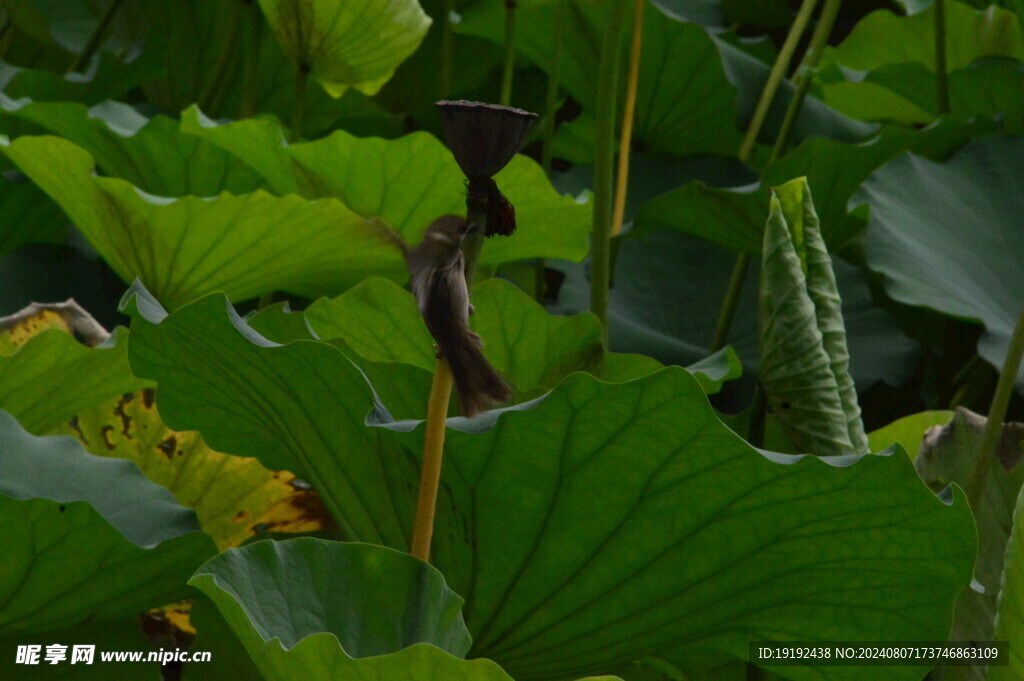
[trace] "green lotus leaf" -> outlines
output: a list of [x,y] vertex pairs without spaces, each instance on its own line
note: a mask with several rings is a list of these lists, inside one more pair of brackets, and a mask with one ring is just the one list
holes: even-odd
[[[926,65],[918,63],[882,65],[859,80],[840,80],[823,85],[823,98],[832,106],[861,120],[885,120],[908,124],[927,124],[939,117],[936,75]],[[949,114],[963,121],[978,115],[999,121],[1005,131],[1018,134],[1024,127],[1024,66],[1013,58],[983,58],[966,68],[951,71],[948,75]]]
[[[56,329],[47,330],[25,342],[19,337],[17,351],[0,358],[0,407],[12,413],[29,433],[42,434],[103,401],[121,394],[151,386],[151,382],[134,377],[128,365],[126,328],[118,328],[107,343],[95,348],[89,348],[76,341],[70,333]],[[26,320],[25,325],[30,328],[34,320]]]
[[[712,647],[743,658],[750,638],[927,640],[946,636],[953,599],[969,580],[975,549],[973,529],[963,494],[956,489],[948,506],[924,488],[905,454],[826,460],[759,453],[717,420],[698,382],[682,368],[670,367],[628,383],[605,383],[579,372],[570,376],[544,398],[472,419],[450,418],[432,559],[455,591],[466,595],[465,619],[475,641],[470,655],[492,658],[519,680],[577,676],[616,670],[639,657]],[[138,287],[126,306],[134,316],[130,359],[136,372],[159,381],[162,413],[172,427],[198,429],[217,450],[257,455],[268,466],[283,462],[317,487],[348,539],[407,548],[423,433],[414,423],[390,423],[363,376],[335,346],[305,339],[279,346],[257,335],[214,294],[168,315]],[[917,678],[916,669],[843,668],[828,671],[835,679]],[[305,640],[321,664],[341,661],[336,638],[327,634]],[[817,678],[796,667],[785,671],[793,679]]]
[[[314,142],[285,145],[281,128],[267,120],[248,120],[218,126],[193,107],[183,113],[183,129],[223,147],[251,165],[277,194],[295,193],[310,199],[335,197],[358,214],[383,220],[404,242],[415,247],[429,224],[437,217],[446,213],[465,214],[465,179],[447,148],[431,135],[419,131],[395,140],[357,138],[341,130]],[[489,239],[479,259],[482,265],[494,265],[518,259],[538,257],[580,260],[586,255],[592,211],[572,198],[557,194],[538,163],[518,155],[495,177],[503,192],[515,206],[518,226],[514,239]]]
[[965,146],[943,165],[912,154],[902,155],[876,171],[853,199],[853,203],[868,203],[871,215],[865,253],[870,268],[885,275],[886,292],[896,300],[983,323],[986,329],[978,344],[978,354],[995,366],[1003,366],[1013,328],[1024,304],[1024,234],[1020,229],[1020,215],[1024,214],[1024,195],[1019,190],[1024,177],[1024,169],[1016,161],[1024,151],[1024,138],[994,135]]
[[[715,42],[701,26],[675,20],[648,2],[646,9],[644,43],[640,68],[634,137],[638,143],[660,151],[681,155],[701,153],[733,154],[740,145],[741,135],[736,123],[736,88],[727,80]],[[587,109],[595,110],[597,71],[603,26],[607,23],[608,3],[573,0],[564,11],[563,35],[575,37],[563,42],[559,64],[559,79],[563,87]],[[552,33],[559,2],[517,8],[517,51],[548,71],[553,60],[555,42]],[[466,12],[457,30],[503,44],[503,6],[499,3],[479,3]]]
[[372,274],[387,275],[403,280],[407,275],[401,251],[378,220],[362,218],[334,199],[310,202],[296,196],[276,197],[261,190],[238,196],[225,193],[209,199],[189,196],[177,199],[148,195],[123,179],[94,176],[94,159],[80,147],[56,137],[20,137],[4,148],[7,155],[60,205],[115,272],[128,282],[138,277],[147,283],[165,305],[174,308],[210,291],[223,290],[233,300],[241,300],[277,290],[313,297],[344,289]]
[[126,180],[145,192],[165,197],[194,196],[213,196],[223,191],[239,194],[254,190],[262,184],[261,179],[248,165],[213,144],[181,132],[177,121],[161,115],[148,119],[126,104],[108,101],[90,108],[74,102],[34,102],[23,100],[11,100],[0,93],[0,107],[7,116],[33,124],[47,133],[59,136],[73,143],[90,154],[101,174]]
[[71,437],[36,437],[26,432],[8,412],[0,412],[0,434],[3,444],[4,465],[0,475],[0,510],[5,558],[0,573],[0,593],[4,607],[0,613],[0,635],[26,635],[58,630],[89,621],[97,625],[107,620],[116,620],[185,596],[185,581],[198,565],[216,552],[211,539],[199,531],[193,512],[178,505],[167,491],[144,478],[133,463],[91,456]]
[[[257,3],[234,0],[177,0],[173,3],[125,3],[118,13],[141,26],[146,44],[160,47],[144,51],[137,61],[150,65],[156,75],[145,80],[143,86],[147,100],[160,110],[177,112],[195,103],[216,118],[247,118],[259,113],[291,121],[296,106],[298,70],[294,61],[286,56]],[[384,111],[369,98],[353,89],[337,100],[319,87],[304,87],[300,97],[302,112],[299,136],[317,136],[339,126],[353,133],[398,135],[405,129],[400,120]]]
[[[1021,455],[1019,440],[1024,424],[1010,423],[1004,426],[1008,436],[997,454],[1004,465],[996,465],[986,481],[981,504],[974,512],[979,541],[979,555],[974,571],[975,579],[984,590],[972,588],[963,593],[957,603],[950,640],[991,641],[993,634],[993,625],[1004,576],[1005,555],[1013,521],[1014,507],[1024,479],[1024,467],[1018,465]],[[935,489],[954,482],[963,486],[967,485],[980,452],[986,418],[960,407],[947,425],[930,428],[924,437],[915,465],[922,479]],[[949,668],[946,677],[969,679],[981,678],[967,669]]]
[[[999,602],[999,607],[995,630],[995,640],[1020,641],[1024,635],[1024,554],[1024,501],[1024,487],[1019,495],[1013,517],[1013,529],[1006,551],[1003,586]],[[1010,662],[1008,666],[993,666],[989,668],[987,679],[991,681],[1010,681],[1024,673],[1024,658],[1018,646],[1011,644],[1009,652]]]
[[815,193],[823,238],[831,251],[837,252],[855,242],[864,229],[864,217],[847,213],[849,200],[873,171],[903,151],[910,150],[936,160],[943,160],[959,147],[978,135],[993,131],[995,127],[991,122],[977,121],[967,124],[944,120],[924,130],[914,132],[888,125],[876,138],[861,144],[848,144],[824,138],[809,138],[784,157],[768,165],[760,183],[739,188],[717,188],[702,182],[693,182],[663,194],[643,205],[636,218],[636,229],[647,231],[659,228],[671,228],[706,240],[733,251],[760,257],[771,187],[780,185],[797,177],[806,176]]
[[374,94],[390,78],[397,66],[414,52],[419,45],[431,22],[416,0],[351,0],[343,4],[327,0],[259,0],[260,7],[285,51],[296,63],[298,67],[314,76],[332,96],[338,97],[351,86],[369,95]]
[[106,52],[94,59],[84,73],[59,74],[40,68],[22,68],[0,61],[0,81],[4,94],[12,99],[28,98],[34,101],[74,101],[91,106],[107,100],[123,100],[129,91],[157,75],[158,71],[148,59],[137,59],[126,62]]
[[[822,56],[822,67],[834,62],[849,68],[861,71],[869,71],[885,65],[917,62],[934,69],[935,62],[935,9],[931,8],[909,16],[900,17],[888,10],[877,10],[857,22],[853,31],[836,48],[827,48]],[[1024,62],[1024,33],[1014,13],[993,5],[982,11],[962,2],[951,1],[944,3],[946,26],[956,29],[946,31],[946,68],[951,71],[968,67],[979,57],[1008,57]]]

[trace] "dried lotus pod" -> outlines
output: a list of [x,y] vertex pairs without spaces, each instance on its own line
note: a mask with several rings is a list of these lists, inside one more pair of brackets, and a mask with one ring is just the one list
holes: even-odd
[[511,235],[516,227],[514,207],[500,191],[492,178],[511,160],[518,151],[537,114],[513,108],[477,102],[459,101],[442,101],[437,103],[447,143],[456,161],[467,178],[470,201],[487,201],[487,223],[485,235]]

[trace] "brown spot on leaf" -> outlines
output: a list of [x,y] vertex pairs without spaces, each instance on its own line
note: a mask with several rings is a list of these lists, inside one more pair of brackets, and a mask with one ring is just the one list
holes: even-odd
[[177,450],[177,442],[175,434],[169,435],[156,446],[168,459],[172,459]]
[[142,391],[142,396],[144,407],[147,409],[151,409],[155,402],[155,389],[147,388]]
[[127,393],[119,400],[112,413],[120,419],[122,425],[120,433],[131,440],[130,430],[132,421],[132,417],[125,413],[125,405],[131,401],[133,397],[133,393]]
[[235,515],[232,520],[236,523],[242,522],[249,517],[249,513],[244,510],[239,510]]
[[89,443],[80,426],[78,415],[72,417],[69,423],[70,428],[76,433],[76,436],[82,444],[88,447]]
[[115,449],[116,445],[110,438],[111,433],[114,431],[114,427],[108,424],[101,427],[100,434],[107,449],[111,450]]

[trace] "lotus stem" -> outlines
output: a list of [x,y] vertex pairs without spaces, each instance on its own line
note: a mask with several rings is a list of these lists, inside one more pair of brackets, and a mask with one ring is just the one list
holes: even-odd
[[990,408],[981,446],[967,485],[967,494],[972,509],[977,513],[983,499],[988,476],[997,459],[997,453],[1003,430],[1003,425],[1019,371],[1024,348],[1024,309],[1022,311],[1011,338],[1010,344]]
[[510,106],[511,100],[516,52],[515,23],[516,19],[516,0],[505,0],[505,22],[503,75],[499,103],[503,106]]
[[628,186],[629,165],[637,95],[640,62],[642,50],[643,27],[645,0],[636,0],[635,5],[630,60],[619,150],[619,161],[616,185],[616,193],[612,225],[612,236],[620,235],[623,225]]
[[124,0],[113,0],[104,12],[81,54],[77,55],[67,70],[66,74],[77,72],[87,65],[104,40],[111,21],[123,4]]
[[442,357],[438,357],[436,361],[428,407],[419,492],[411,542],[411,555],[425,562],[429,562],[436,506],[436,502],[442,466],[447,413],[453,384],[453,377],[447,361]]
[[739,159],[744,162],[748,160],[762,128],[774,98],[788,69],[794,53],[810,19],[818,0],[804,0],[772,67],[755,109],[754,115],[749,125],[738,154]]
[[783,154],[810,88],[811,82],[834,26],[842,0],[826,0],[809,44],[795,78],[796,92],[789,104],[781,127],[774,145],[770,161],[780,158]]
[[936,78],[937,107],[940,114],[948,114],[950,110],[948,87],[947,58],[946,49],[946,29],[944,0],[935,0],[934,5]]
[[762,384],[759,380],[755,387],[750,421],[748,431],[748,443],[757,448],[762,448],[764,444],[767,410],[767,396]]
[[619,73],[621,63],[623,26],[627,4],[623,2],[613,2],[611,6],[603,40],[599,69],[600,78],[598,84],[596,112],[596,143],[591,260],[591,310],[601,322],[606,344],[608,335],[608,308],[610,277],[610,241],[612,229],[612,208],[614,185],[615,128]]
[[[766,118],[771,104],[786,73],[800,39],[817,4],[817,0],[803,0],[801,6],[770,72],[737,155],[742,162],[748,161]],[[727,342],[741,291],[749,268],[750,256],[742,252],[737,257],[716,326],[715,335],[709,348],[712,353],[724,347]],[[793,116],[795,122],[796,111]]]

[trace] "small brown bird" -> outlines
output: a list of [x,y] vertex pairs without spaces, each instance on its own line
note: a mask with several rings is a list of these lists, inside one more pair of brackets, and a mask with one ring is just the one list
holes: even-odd
[[472,417],[484,411],[490,402],[505,403],[511,396],[511,389],[483,355],[481,338],[468,326],[471,308],[461,247],[463,240],[476,226],[457,216],[447,215],[437,219],[428,228],[419,246],[409,252],[407,262],[412,282],[412,290],[428,329],[435,340],[440,353],[448,362],[459,394],[462,416]]

